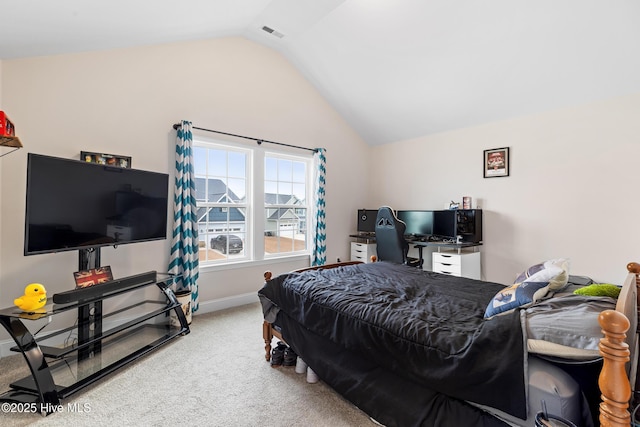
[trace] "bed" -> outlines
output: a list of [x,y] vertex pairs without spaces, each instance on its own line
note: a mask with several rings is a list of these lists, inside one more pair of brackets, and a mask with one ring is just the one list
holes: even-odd
[[[365,263],[348,262],[299,270],[274,277],[265,272],[265,284],[258,294],[264,313],[263,333],[266,357],[269,361],[273,337],[285,341],[323,381],[377,422],[386,426],[534,426],[536,417],[542,411],[580,426],[605,425],[629,425],[628,403],[631,395],[630,378],[635,378],[636,354],[638,263],[628,264],[629,274],[617,299],[607,296],[575,296],[573,290],[587,285],[564,271],[562,287],[553,292],[538,292],[538,300],[496,313],[490,312],[489,307],[504,302],[496,299],[508,288],[501,284],[445,275],[387,262]],[[557,332],[557,323],[543,332],[532,328],[553,313],[552,322],[567,317],[582,324],[596,323],[596,335],[569,340],[565,335],[555,340],[547,336]],[[599,404],[598,378],[603,401]],[[600,327],[607,337],[601,341]],[[548,338],[549,346],[540,346]]]

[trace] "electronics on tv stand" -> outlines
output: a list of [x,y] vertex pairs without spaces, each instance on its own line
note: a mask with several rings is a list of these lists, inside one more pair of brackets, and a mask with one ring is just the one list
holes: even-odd
[[54,304],[60,304],[79,303],[101,298],[101,297],[139,286],[155,282],[157,277],[157,271],[151,271],[126,277],[95,285],[81,288],[78,288],[54,294],[53,299]]

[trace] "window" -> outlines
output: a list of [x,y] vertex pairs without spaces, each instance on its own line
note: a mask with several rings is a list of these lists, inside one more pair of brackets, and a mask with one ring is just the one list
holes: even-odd
[[307,250],[307,216],[309,210],[307,204],[307,187],[308,161],[287,157],[280,157],[268,154],[265,158],[264,198],[265,206],[265,255],[281,253],[303,251]]
[[210,261],[223,261],[243,259],[247,256],[246,244],[247,240],[248,188],[250,180],[249,174],[251,155],[250,151],[216,146],[203,146],[194,144],[194,166],[199,244],[199,261],[204,264]]
[[309,253],[309,207],[311,156],[295,156],[273,152],[265,152],[263,147],[252,148],[202,139],[194,138],[194,166],[199,244],[199,259],[201,265],[214,265],[247,260],[256,260],[277,256],[285,256]]

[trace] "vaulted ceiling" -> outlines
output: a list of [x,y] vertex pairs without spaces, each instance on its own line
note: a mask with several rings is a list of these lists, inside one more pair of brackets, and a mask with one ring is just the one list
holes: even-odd
[[0,60],[240,35],[279,51],[306,77],[359,134],[371,146],[623,95],[640,93],[640,0],[482,0],[93,0],[0,0],[2,19],[0,26]]

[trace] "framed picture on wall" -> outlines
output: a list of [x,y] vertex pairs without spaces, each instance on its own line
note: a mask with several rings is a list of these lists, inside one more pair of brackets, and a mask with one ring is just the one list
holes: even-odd
[[80,159],[86,162],[102,164],[109,166],[121,167],[126,168],[131,168],[131,157],[111,154],[100,153],[81,151]]
[[504,177],[509,176],[510,172],[509,163],[509,148],[507,147],[485,150],[484,151],[484,178],[499,177]]

